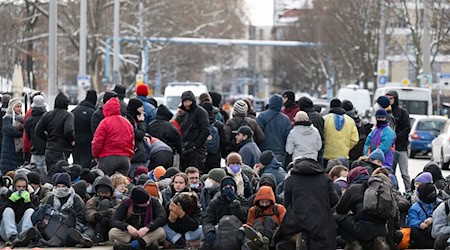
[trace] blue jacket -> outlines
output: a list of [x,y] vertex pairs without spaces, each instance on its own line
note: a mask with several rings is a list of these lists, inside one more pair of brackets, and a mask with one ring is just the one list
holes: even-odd
[[252,167],[257,163],[258,163],[261,153],[261,151],[253,140],[254,139],[248,139],[245,141],[240,143],[239,148],[240,146],[239,153],[242,158],[243,163],[248,166]]
[[426,220],[427,218],[432,217],[433,212],[434,210],[440,202],[439,198],[438,200],[433,203],[429,204],[423,202],[419,200],[410,207],[407,218],[407,223],[406,221],[407,226],[413,227],[419,229],[420,229],[420,224]]
[[3,119],[3,126],[2,130],[3,136],[1,152],[1,157],[0,164],[1,172],[4,174],[11,170],[17,169],[22,163],[22,152],[17,153],[15,147],[14,138],[21,138],[23,133],[23,129],[17,130],[13,125],[13,121],[11,116],[5,116]]
[[260,147],[261,151],[269,150],[273,151],[275,155],[284,155],[287,138],[292,127],[289,118],[281,112],[282,104],[282,97],[279,95],[275,95],[270,98],[269,103],[269,110],[264,111],[258,116],[256,120],[258,124],[264,132],[265,136],[265,141]]
[[386,125],[380,128],[377,128],[370,132],[366,139],[364,147],[364,154],[368,156],[369,154],[369,146],[372,152],[377,149],[380,149],[384,154],[385,159],[383,165],[386,166],[392,167],[394,159],[395,142],[396,134],[393,129]]
[[137,96],[136,98],[142,101],[143,102],[145,117],[145,123],[148,124],[155,119],[156,115],[156,109],[149,101],[145,96]]
[[281,163],[275,158],[273,158],[271,163],[263,168],[260,173],[260,177],[261,176],[264,174],[271,174],[275,177],[276,181],[277,186],[278,185],[283,182],[284,178],[285,178],[286,174],[285,170],[283,169]]

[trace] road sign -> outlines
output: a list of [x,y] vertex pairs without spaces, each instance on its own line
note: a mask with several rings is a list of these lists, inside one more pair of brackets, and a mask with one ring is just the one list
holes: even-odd
[[378,79],[378,85],[383,86],[384,84],[385,86],[388,80],[386,76],[379,76]]
[[402,84],[405,86],[409,86],[410,84],[410,80],[406,78],[405,77],[402,81]]
[[440,73],[439,76],[440,80],[439,83],[439,87],[443,89],[447,89],[450,88],[450,74],[448,73]]
[[143,84],[144,84],[144,75],[140,73],[141,74],[136,74],[136,86]]
[[384,76],[388,77],[390,73],[389,70],[389,61],[387,60],[378,60],[377,66],[377,70],[378,76]]

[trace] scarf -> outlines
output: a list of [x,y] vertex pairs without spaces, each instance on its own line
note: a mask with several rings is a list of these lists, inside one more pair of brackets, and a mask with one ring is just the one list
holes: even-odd
[[[151,222],[153,218],[152,199],[149,200],[149,204],[147,207],[145,214],[144,222],[144,226],[146,226]],[[124,201],[126,202],[124,204],[128,207],[127,214],[126,218],[128,219],[134,214],[133,207],[133,202],[130,197],[128,199]]]
[[[68,188],[58,189],[55,187],[52,192],[54,194],[53,198],[53,207],[57,210],[63,210],[72,207],[74,203],[75,191],[72,187]],[[61,204],[61,198],[65,198],[68,197],[67,201],[63,204]]]
[[241,195],[242,197],[244,194],[244,185],[245,187],[244,180],[242,174],[242,168],[240,169],[238,173],[234,174],[232,170],[231,170],[229,166],[227,166],[226,169],[227,169],[227,173],[232,176],[236,183],[237,187],[237,194]]

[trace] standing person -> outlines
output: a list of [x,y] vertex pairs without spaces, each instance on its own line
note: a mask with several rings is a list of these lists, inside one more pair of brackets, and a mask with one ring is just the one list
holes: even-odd
[[156,107],[153,105],[151,103],[147,98],[149,91],[148,87],[146,84],[142,84],[137,86],[136,91],[137,99],[141,100],[144,106],[145,122],[145,124],[148,124],[154,120],[156,116]]
[[322,142],[319,131],[314,127],[309,119],[308,114],[303,111],[299,111],[295,116],[295,124],[294,128],[290,132],[286,144],[286,151],[288,154],[292,154],[292,159],[294,160],[300,158],[309,158],[314,160],[318,160],[318,154],[322,146]]
[[[24,161],[30,162],[31,152],[31,143],[30,139],[27,135],[25,129],[23,132],[23,157]],[[26,122],[29,117],[30,117],[32,113],[33,108],[31,105],[30,109],[26,112],[24,117],[23,119],[23,123],[24,127],[26,126]],[[34,96],[41,95],[41,92],[39,91],[33,91],[30,95],[30,100],[32,106],[33,103]]]
[[300,109],[298,105],[295,102],[295,93],[291,91],[285,91],[282,96],[283,100],[283,102],[284,108],[280,111],[284,114],[289,117],[292,127],[294,127],[295,120],[295,116]]
[[22,143],[23,127],[22,120],[23,122],[22,109],[22,102],[18,99],[12,99],[9,101],[8,108],[6,114],[3,118],[3,122],[2,135],[3,133],[2,147],[0,163],[0,166],[2,174],[5,174],[9,171],[17,169],[23,162]]
[[318,155],[318,160],[319,164],[323,165],[324,142],[324,120],[320,114],[314,109],[314,105],[312,101],[312,100],[307,97],[301,97],[298,102],[300,110],[306,112],[308,115],[309,119],[314,127],[318,130],[322,140],[322,147]]
[[253,132],[250,127],[246,126],[242,126],[236,131],[232,131],[237,135],[235,136],[236,140],[237,145],[238,143],[239,149],[239,154],[241,155],[243,163],[248,166],[252,167],[257,163],[258,163],[261,153],[261,151],[253,140]]
[[[8,108],[9,101],[11,100],[11,96],[9,94],[5,94],[1,96],[1,102],[2,104],[1,109],[0,130],[0,131],[4,131],[3,130],[3,117],[6,115]],[[1,144],[3,137],[3,133],[1,132],[0,135],[0,151],[1,153],[1,148],[2,142]]]
[[124,175],[127,175],[130,165],[130,159],[134,154],[134,139],[133,128],[129,121],[120,115],[120,105],[117,98],[112,98],[104,105],[103,110],[105,118],[101,122],[94,134],[94,138],[92,142],[92,156],[97,160],[99,169],[101,169],[106,175],[111,176],[117,171]]
[[324,129],[325,142],[324,151],[324,159],[327,161],[332,159],[341,158],[349,159],[349,153],[352,148],[357,145],[359,139],[358,132],[357,128],[353,119],[346,115],[341,102],[339,99],[335,98],[336,99],[331,100],[330,107],[330,113],[325,116],[324,117],[325,124]]
[[225,147],[225,137],[224,126],[221,122],[216,120],[216,116],[214,113],[214,108],[211,102],[206,102],[201,105],[207,112],[209,116],[209,124],[208,128],[210,133],[207,140],[207,156],[204,168],[200,170],[205,173],[214,168],[220,167],[220,163],[222,158],[221,152],[223,152]]
[[119,100],[120,105],[121,115],[125,117],[127,113],[127,103],[125,103],[124,99],[126,95],[126,87],[120,84],[116,84],[116,85],[113,90],[113,91],[117,93],[117,96]]
[[25,125],[25,131],[27,135],[31,142],[31,158],[30,163],[34,163],[41,176],[47,176],[47,168],[45,160],[45,156],[46,142],[36,134],[35,129],[37,124],[40,120],[45,112],[47,112],[47,105],[45,102],[45,97],[41,95],[38,95],[33,98],[33,104],[31,105],[33,110]]
[[183,171],[188,167],[193,166],[202,169],[205,163],[207,151],[206,150],[206,142],[209,135],[209,131],[208,127],[209,123],[209,117],[206,111],[201,107],[196,104],[196,99],[194,95],[190,90],[183,93],[181,98],[182,104],[181,108],[185,113],[181,116],[181,123],[180,121],[181,128],[183,151],[181,165]]
[[129,102],[127,108],[127,113],[126,117],[133,127],[134,133],[134,154],[131,160],[131,166],[127,176],[134,176],[134,171],[137,166],[146,166],[147,159],[145,147],[144,137],[147,129],[147,125],[145,124],[144,109],[142,101],[136,98],[129,99]]
[[114,97],[117,97],[117,93],[116,93],[112,91],[108,91],[104,93],[102,100],[102,105],[99,106],[92,116],[91,121],[91,129],[92,133],[94,133],[102,120],[104,119],[103,109],[103,105],[107,103],[107,101]]
[[390,127],[395,130],[396,128],[396,121],[392,113],[392,109],[390,101],[388,97],[386,96],[381,96],[377,99],[376,103],[379,107],[384,109],[387,111],[388,115],[388,122]]
[[281,163],[277,161],[273,152],[269,150],[262,152],[259,159],[259,164],[254,165],[254,170],[257,175],[261,176],[265,174],[269,174],[274,176],[276,181],[276,185],[279,185],[285,179],[286,173],[284,169],[282,167]]
[[363,150],[364,146],[367,136],[366,130],[362,121],[358,114],[358,111],[356,110],[351,102],[347,100],[342,101],[342,105],[347,115],[353,119],[357,128],[358,132],[359,140],[357,145],[352,149],[351,149],[349,153],[350,161],[354,161],[358,159],[359,157],[363,155]]
[[288,209],[280,228],[279,249],[293,249],[292,246],[296,244],[290,241],[296,234],[300,233],[299,238],[306,235],[307,241],[307,249],[336,249],[336,237],[335,222],[331,208],[335,206],[338,202],[338,197],[335,191],[334,185],[321,166],[315,160],[309,159],[300,159],[295,161],[290,177],[285,181],[284,186],[285,194],[284,205]]
[[92,116],[95,111],[95,106],[97,99],[97,94],[95,90],[88,90],[85,100],[81,101],[80,103],[72,112],[74,116],[75,143],[73,154],[74,163],[81,165],[84,168],[90,168],[92,159],[91,152],[91,144],[93,137],[93,133],[91,129],[91,122]]
[[214,108],[215,117],[216,115],[216,120],[221,122],[224,124],[228,121],[229,117],[228,113],[225,111],[223,109],[221,105],[222,98],[221,94],[220,94],[216,92],[209,92],[209,94],[211,98],[212,103],[215,109]]
[[224,127],[226,144],[227,144],[226,153],[227,154],[238,151],[238,147],[232,132],[238,130],[242,126],[246,126],[250,127],[253,132],[254,138],[253,138],[256,144],[260,145],[264,142],[265,138],[264,132],[259,126],[255,119],[248,116],[248,104],[243,100],[239,100],[234,103],[233,108],[233,117],[226,122]]
[[36,134],[43,139],[46,140],[46,146],[45,157],[49,177],[53,176],[55,163],[61,160],[67,160],[72,152],[75,143],[74,130],[74,115],[68,111],[67,111],[70,100],[68,96],[65,93],[61,92],[55,98],[54,108],[55,109],[44,114],[36,126]]
[[258,124],[264,132],[265,136],[266,136],[265,141],[259,148],[263,151],[268,150],[272,150],[276,157],[278,161],[282,163],[283,167],[285,164],[285,160],[286,154],[285,147],[288,135],[292,127],[289,118],[285,115],[281,113],[282,101],[282,97],[279,95],[273,95],[269,100],[269,109],[261,113],[256,119]]
[[[396,139],[396,145],[395,145],[398,156],[398,162],[405,187],[406,192],[410,191],[410,179],[408,171],[408,162],[407,149],[409,142],[409,135],[411,128],[409,118],[409,113],[405,108],[399,107],[399,99],[397,91],[390,91],[385,95],[389,98],[391,105],[392,109],[392,113],[396,121],[396,125],[395,130],[397,138]],[[396,169],[394,166],[394,171]]]

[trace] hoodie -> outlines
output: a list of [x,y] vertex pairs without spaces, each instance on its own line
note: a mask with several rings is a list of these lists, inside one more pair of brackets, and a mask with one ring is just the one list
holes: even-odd
[[[248,215],[247,221],[247,225],[253,226],[256,220],[260,220],[260,222],[264,222],[266,217],[271,217],[276,224],[276,226],[279,226],[283,220],[286,213],[286,208],[282,205],[276,203],[274,192],[270,187],[266,186],[262,186],[258,191],[254,200],[253,205],[249,210]],[[261,208],[258,204],[260,200],[269,200],[273,203],[267,208]],[[275,211],[274,213],[275,208],[277,211],[275,215]]]
[[269,109],[263,112],[257,117],[256,121],[263,131],[265,135],[265,140],[260,146],[261,151],[272,150],[276,156],[279,161],[284,162],[285,154],[285,147],[288,135],[292,127],[291,122],[288,117],[280,112],[282,107],[282,97],[279,95],[273,95],[269,100]]
[[396,151],[406,151],[409,143],[409,135],[411,128],[409,117],[409,112],[404,108],[399,106],[399,99],[397,91],[390,91],[385,95],[390,95],[394,97],[394,104],[391,105],[392,109],[392,113],[395,119],[395,124],[396,124],[395,128],[396,136]]

